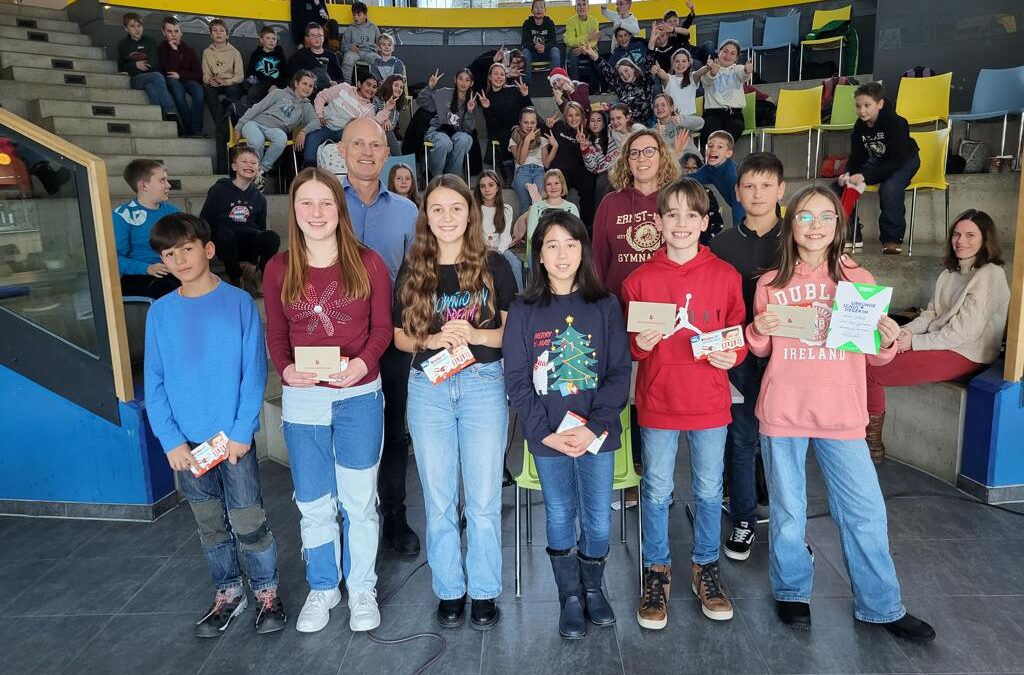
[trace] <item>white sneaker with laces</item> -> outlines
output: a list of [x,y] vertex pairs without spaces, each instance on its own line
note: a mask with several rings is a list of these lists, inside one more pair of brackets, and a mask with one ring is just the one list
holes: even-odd
[[363,632],[376,629],[380,624],[380,615],[377,603],[375,588],[366,591],[350,592],[348,603],[350,611],[350,629],[354,632]]
[[310,633],[322,630],[329,621],[329,613],[341,600],[342,595],[338,587],[330,590],[311,590],[297,618],[296,627],[297,632]]

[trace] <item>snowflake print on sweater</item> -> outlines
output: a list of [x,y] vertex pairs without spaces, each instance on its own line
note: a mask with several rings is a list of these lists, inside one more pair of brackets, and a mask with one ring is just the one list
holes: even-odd
[[351,321],[351,316],[340,310],[353,301],[349,296],[333,297],[338,290],[338,281],[331,281],[317,299],[314,284],[308,283],[304,286],[302,299],[291,304],[292,308],[297,312],[291,320],[296,322],[307,321],[305,331],[307,335],[313,335],[316,331],[318,325],[322,326],[327,336],[334,336],[335,332],[334,322],[344,325]]

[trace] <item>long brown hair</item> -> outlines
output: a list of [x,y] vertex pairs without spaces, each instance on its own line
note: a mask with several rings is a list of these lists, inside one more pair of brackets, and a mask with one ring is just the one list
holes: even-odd
[[664,187],[679,179],[681,171],[677,160],[674,151],[670,149],[662,135],[651,129],[642,129],[630,134],[621,149],[619,156],[609,171],[609,179],[611,184],[617,191],[634,186],[634,178],[630,170],[628,157],[632,143],[644,136],[650,137],[656,141],[659,154],[659,165],[656,178],[659,188]]
[[959,260],[954,251],[952,241],[953,231],[957,223],[966,220],[976,224],[982,236],[982,245],[974,261],[973,268],[977,269],[989,263],[1000,265],[1005,264],[1001,258],[1001,248],[998,238],[997,229],[991,216],[983,211],[975,209],[968,209],[954,218],[947,237],[945,254],[943,264],[946,269],[954,272],[959,270]]
[[335,232],[338,252],[339,278],[342,288],[347,296],[359,300],[367,300],[371,294],[369,277],[361,257],[363,246],[356,237],[353,231],[345,197],[339,180],[332,174],[318,167],[309,167],[299,172],[292,183],[289,193],[289,249],[281,296],[281,303],[288,306],[300,299],[307,281],[307,268],[308,262],[305,238],[299,226],[295,213],[295,201],[298,188],[309,182],[316,182],[327,186],[333,197],[338,213],[338,225]]
[[411,192],[407,195],[402,195],[411,201],[419,208],[418,185],[415,168],[403,162],[393,164],[389,171],[387,182],[387,189],[392,192],[399,194],[395,187],[395,177],[398,170],[404,169],[410,173],[411,177]]
[[780,249],[776,266],[777,274],[769,286],[777,288],[785,287],[794,275],[796,265],[800,258],[794,236],[794,225],[795,217],[812,197],[819,196],[829,200],[837,217],[835,234],[827,252],[826,263],[829,276],[834,283],[847,279],[845,270],[859,266],[851,259],[843,254],[847,236],[847,223],[844,210],[837,196],[827,187],[810,185],[797,192],[789,201],[780,231]]
[[406,271],[398,285],[398,300],[402,307],[402,329],[416,341],[418,349],[424,345],[433,326],[439,278],[439,248],[436,238],[430,229],[427,210],[430,196],[437,189],[446,188],[458,193],[467,203],[468,223],[462,242],[462,249],[456,265],[460,290],[471,293],[471,301],[482,308],[486,301],[491,316],[485,321],[479,321],[484,312],[471,322],[478,328],[495,321],[497,315],[494,284],[487,261],[488,253],[481,223],[481,213],[465,180],[453,174],[443,174],[432,179],[425,189],[415,228],[415,238],[406,259]]
[[477,207],[484,207],[484,202],[480,186],[480,181],[485,178],[489,178],[495,182],[498,188],[495,196],[494,203],[495,213],[493,221],[495,232],[502,234],[504,233],[507,225],[505,218],[502,180],[496,172],[490,169],[481,171],[478,177],[474,190],[474,196],[477,202]]

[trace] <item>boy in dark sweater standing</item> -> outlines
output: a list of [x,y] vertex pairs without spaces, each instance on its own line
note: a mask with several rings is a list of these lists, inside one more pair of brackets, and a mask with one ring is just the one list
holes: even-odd
[[158,45],[152,37],[144,35],[144,29],[140,16],[136,13],[130,12],[123,15],[122,22],[126,35],[118,44],[117,57],[119,70],[129,75],[131,88],[145,91],[151,104],[160,106],[165,120],[177,119],[175,103],[168,89],[165,77],[158,69]]
[[[833,187],[840,193],[844,209],[848,216],[867,185],[878,185],[880,206],[879,229],[883,254],[896,255],[901,253],[906,226],[904,193],[920,166],[919,147],[910,135],[908,122],[887,105],[884,89],[880,83],[872,82],[858,87],[855,93],[855,102],[858,118],[851,135],[851,152],[846,173],[840,176]],[[852,237],[855,247],[861,240],[859,222]]]
[[257,271],[261,274],[267,263],[277,252],[280,246],[280,238],[277,233],[267,230],[267,199],[254,183],[259,170],[259,156],[250,146],[238,146],[232,158],[231,167],[235,174],[234,178],[220,178],[209,190],[200,215],[212,228],[212,239],[216,247],[216,254],[224,264],[226,273],[231,283],[256,294],[260,286]]
[[245,72],[246,78],[245,82],[248,87],[246,102],[249,108],[257,103],[273,90],[287,86],[286,71],[286,59],[283,48],[278,44],[278,36],[272,26],[265,26],[260,30],[259,44],[250,55]]
[[561,67],[561,54],[557,45],[556,28],[552,19],[546,15],[546,5],[545,0],[533,0],[531,7],[531,16],[522,24],[522,51],[525,58],[525,68],[523,74],[523,78],[526,83],[530,83],[532,76],[532,64],[534,60],[550,62],[550,68]]
[[[778,216],[778,205],[785,191],[782,162],[772,153],[759,152],[748,155],[740,164],[735,194],[745,211],[745,218],[734,227],[724,231],[710,241],[711,252],[734,267],[741,274],[745,315],[744,324],[753,319],[753,299],[757,281],[761,273],[774,265],[780,248],[781,221]],[[725,544],[725,555],[732,560],[747,560],[755,537],[757,497],[755,483],[755,465],[759,444],[759,424],[755,414],[755,406],[767,360],[750,353],[728,372],[730,382],[744,396],[744,402],[732,404],[726,447],[726,468],[729,484],[730,513],[733,529]]]
[[162,26],[163,41],[159,47],[159,67],[166,79],[166,85],[177,106],[179,117],[185,136],[201,136],[203,128],[204,96],[201,65],[198,55],[183,39],[179,20],[172,16],[168,16],[163,19]]
[[[193,215],[177,213],[164,218],[150,230],[150,246],[181,284],[180,290],[154,303],[147,316],[145,355],[145,398],[149,421],[196,519],[200,543],[216,590],[214,602],[193,628],[196,638],[218,638],[248,606],[240,554],[257,602],[256,631],[262,634],[284,630],[287,620],[278,592],[277,546],[264,514],[256,453],[252,449],[267,378],[267,359],[259,311],[247,295],[219,280],[208,268],[214,253],[208,224]],[[203,472],[192,450],[215,436],[223,439],[223,461]]]

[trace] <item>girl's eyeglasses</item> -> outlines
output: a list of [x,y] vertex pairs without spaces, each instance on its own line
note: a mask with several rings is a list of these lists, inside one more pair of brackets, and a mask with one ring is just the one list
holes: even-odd
[[649,146],[641,149],[631,148],[628,154],[629,159],[638,159],[642,155],[646,158],[653,158],[659,149],[655,146]]
[[805,227],[810,227],[816,221],[824,227],[830,227],[835,225],[838,221],[838,215],[830,211],[826,211],[816,215],[807,211],[802,211],[795,214],[794,218],[794,222],[799,225]]

